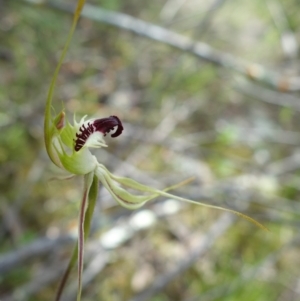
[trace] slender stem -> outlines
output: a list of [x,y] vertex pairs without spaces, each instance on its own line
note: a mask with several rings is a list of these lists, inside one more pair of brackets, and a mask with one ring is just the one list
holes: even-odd
[[85,240],[84,225],[86,209],[88,204],[88,195],[90,187],[88,184],[87,176],[85,176],[85,184],[82,202],[81,205],[79,214],[78,227],[78,286],[77,301],[81,300],[82,282],[83,265],[84,249],[84,238]]
[[[93,213],[97,197],[98,189],[97,191],[98,185],[98,178],[93,175],[95,174],[92,173],[85,175],[84,182],[84,192],[81,206],[79,216],[78,247],[78,284],[77,301],[81,301],[82,285],[83,264],[84,254],[84,246],[85,238],[89,232]],[[90,202],[92,203],[90,207],[89,211],[87,211]],[[88,227],[84,225],[87,218],[87,223]],[[90,190],[93,184],[93,191]],[[95,182],[97,187],[95,189]]]
[[[93,181],[89,190],[88,199],[89,199],[87,208],[85,213],[84,226],[84,239],[86,240],[90,231],[91,222],[96,202],[98,194],[99,185],[99,181],[97,177],[94,176]],[[65,271],[62,277],[58,288],[56,294],[55,301],[59,301],[68,279],[71,271],[75,264],[78,257],[78,242],[74,247],[71,258]]]

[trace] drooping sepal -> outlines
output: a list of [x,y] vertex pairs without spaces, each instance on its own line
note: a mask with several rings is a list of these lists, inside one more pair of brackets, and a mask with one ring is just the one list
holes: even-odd
[[[167,192],[180,186],[186,184],[187,181],[178,184],[167,188],[163,190],[156,189],[142,184],[134,180],[129,178],[116,176],[111,173],[107,170],[105,166],[99,164],[95,172],[96,175],[102,183],[108,190],[115,200],[121,205],[126,208],[131,209],[135,209],[140,207],[147,202],[160,196],[161,196],[198,205],[209,208],[215,209],[232,213],[237,215],[249,221],[254,224],[258,227],[264,230],[268,230],[266,227],[252,218],[246,215],[234,210],[225,208],[196,201],[174,195]],[[128,192],[118,185],[122,185],[135,190],[139,192],[146,193],[149,195],[134,195]]]
[[[118,184],[118,182],[113,179],[110,173],[102,164],[98,164],[98,165],[95,171],[96,175],[100,181],[109,192],[116,202],[122,206],[128,209],[136,209],[142,206],[148,201],[157,197],[159,195],[153,193],[149,195],[135,195],[127,191]],[[146,191],[141,191],[144,192]]]

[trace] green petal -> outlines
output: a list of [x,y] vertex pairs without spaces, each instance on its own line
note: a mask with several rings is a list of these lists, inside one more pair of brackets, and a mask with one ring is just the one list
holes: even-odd
[[73,151],[71,155],[67,154],[63,149],[62,153],[58,151],[59,156],[62,164],[65,169],[71,173],[78,175],[84,175],[94,171],[97,166],[97,160],[94,155],[92,155],[90,151],[86,148],[82,148],[81,150],[77,152]]

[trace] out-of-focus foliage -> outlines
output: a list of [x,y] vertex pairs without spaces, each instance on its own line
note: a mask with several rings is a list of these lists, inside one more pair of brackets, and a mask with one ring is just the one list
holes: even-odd
[[[272,232],[266,233],[243,220],[235,220],[211,243],[204,246],[205,252],[157,293],[145,300],[160,301],[173,300],[284,301],[300,299],[299,220],[300,146],[299,92],[282,93],[259,82],[253,82],[227,68],[215,65],[180,50],[85,17],[81,19],[59,77],[55,97],[56,108],[61,108],[62,102],[68,112],[101,117],[117,114],[124,122],[125,132],[117,141],[107,138],[109,148],[95,153],[116,174],[130,176],[153,186],[162,188],[192,176],[197,177],[193,183],[178,192],[184,196],[241,211],[263,222]],[[0,1],[0,208],[1,212],[0,245],[0,300],[52,300],[57,283],[70,254],[75,234],[81,184],[76,178],[63,181],[52,180],[63,176],[50,163],[45,153],[42,134],[44,105],[48,86],[71,23],[71,14],[50,5],[35,5],[33,1]],[[82,300],[130,300],[190,257],[191,253],[218,222],[222,213],[160,200],[147,206],[139,215],[119,208],[102,188],[92,230],[86,249],[86,280]],[[300,5],[296,0],[158,1],[115,0],[95,1],[86,3],[144,20],[205,43],[223,52],[230,53],[234,58],[260,64],[285,78],[298,78]],[[76,275],[74,271],[65,300],[73,300]],[[75,4],[74,1],[60,1],[61,4]],[[278,98],[282,105],[273,104]]]

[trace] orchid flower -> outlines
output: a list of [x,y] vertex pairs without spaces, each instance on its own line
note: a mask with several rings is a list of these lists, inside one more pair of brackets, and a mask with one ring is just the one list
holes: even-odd
[[[123,133],[123,126],[121,121],[117,116],[113,116],[97,119],[87,119],[85,115],[78,123],[73,117],[73,125],[66,119],[65,112],[61,111],[58,115],[53,116],[52,101],[55,85],[59,71],[67,51],[82,9],[86,0],[78,0],[77,8],[75,12],[71,29],[50,85],[46,105],[44,126],[45,146],[50,159],[57,166],[73,175],[83,176],[84,181],[82,199],[79,215],[78,226],[78,245],[75,247],[67,269],[60,284],[56,297],[58,301],[72,267],[78,260],[78,286],[77,301],[81,300],[82,274],[83,270],[84,240],[89,231],[91,219],[93,212],[98,192],[99,181],[105,187],[115,201],[120,205],[128,209],[136,209],[142,206],[147,202],[161,196],[234,213],[246,219],[261,228],[266,229],[265,227],[250,217],[233,210],[198,202],[168,193],[169,190],[174,189],[187,183],[189,180],[183,182],[163,190],[153,188],[140,183],[130,178],[117,176],[113,174],[91,153],[90,148],[96,148],[107,147],[103,137],[110,133],[112,137],[117,137]],[[126,187],[136,191],[136,195],[128,191],[127,192]]]
[[[117,137],[123,132],[123,124],[117,116],[111,116],[106,118],[86,120],[86,115],[77,123],[74,117],[73,125],[67,120],[65,120],[65,114],[63,111],[55,117],[51,126],[49,148],[49,155],[52,160],[57,166],[74,175],[82,175],[90,179],[96,177],[110,193],[114,200],[122,206],[128,209],[136,209],[140,207],[145,203],[161,195],[169,197],[172,196],[165,192],[147,186],[137,182],[129,178],[115,176],[102,164],[98,162],[96,157],[90,152],[89,148],[96,148],[107,147],[103,138],[112,131],[115,130],[110,137]],[[149,193],[146,195],[142,194],[136,195],[125,190],[122,186],[131,188],[143,193]],[[182,199],[174,195],[173,198]],[[88,181],[87,188],[91,185]]]
[[[78,251],[78,270],[79,286],[81,291],[81,278],[83,267],[84,224],[85,220],[86,209],[88,205],[88,195],[94,179],[100,182],[108,191],[114,200],[120,205],[128,209],[136,209],[142,206],[147,202],[160,196],[162,196],[174,199],[234,213],[252,222],[265,230],[265,227],[253,219],[236,211],[198,202],[168,193],[167,190],[173,189],[183,184],[181,183],[163,190],[156,189],[142,184],[130,178],[116,176],[109,171],[102,163],[98,162],[97,158],[90,152],[90,148],[96,148],[107,147],[104,138],[110,132],[112,137],[117,137],[122,134],[123,128],[121,120],[116,116],[98,119],[90,119],[86,120],[86,115],[78,122],[74,118],[73,125],[66,119],[63,111],[55,117],[50,127],[50,134],[48,138],[48,152],[52,161],[59,167],[74,175],[80,175],[84,176],[84,189],[79,218]],[[139,194],[134,194],[126,190],[125,187],[136,190]]]

